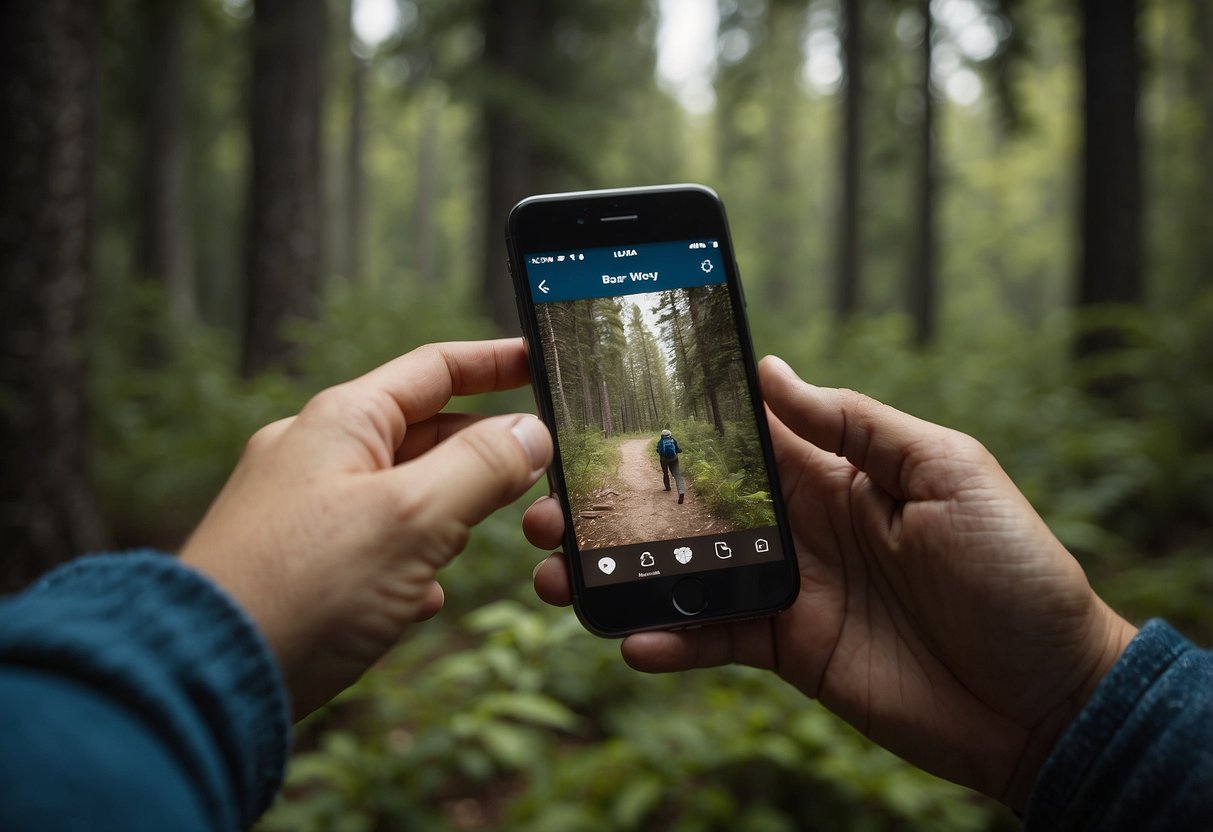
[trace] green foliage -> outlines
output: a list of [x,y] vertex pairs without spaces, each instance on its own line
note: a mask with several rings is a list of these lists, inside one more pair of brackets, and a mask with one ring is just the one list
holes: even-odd
[[429,829],[468,825],[535,830],[674,830],[839,828],[878,829],[899,825],[960,830],[987,829],[995,809],[873,747],[853,730],[769,674],[734,667],[682,677],[638,675],[620,663],[613,643],[589,638],[570,614],[502,600],[481,608],[448,629],[428,625],[370,675],[304,727],[304,741],[320,741],[294,758],[285,794],[259,827],[264,830]]
[[746,420],[729,421],[726,425],[725,435],[721,437],[710,424],[690,419],[677,425],[674,432],[685,451],[681,456],[685,474],[711,511],[737,528],[752,528],[775,523],[770,493],[755,427]]
[[[394,54],[377,57],[370,78],[366,282],[331,281],[321,320],[292,326],[306,352],[300,376],[237,377],[245,160],[244,19],[228,12],[242,4],[205,4],[193,40],[190,179],[200,324],[164,324],[154,335],[164,354],[147,362],[139,344],[147,320],[165,319],[163,303],[131,274],[142,115],[135,100],[139,4],[116,3],[106,27],[99,142],[93,396],[96,475],[107,518],[121,543],[174,546],[198,519],[256,427],[294,412],[316,391],[427,341],[493,335],[472,285],[480,262],[504,253],[474,245],[484,221],[478,108],[508,97],[559,181],[615,185],[692,179],[713,184],[727,202],[757,346],[784,356],[812,383],[856,388],[915,414],[974,434],[988,446],[1116,608],[1137,619],[1162,614],[1202,641],[1213,641],[1213,293],[1209,293],[1209,113],[1195,78],[1208,52],[1166,2],[1149,8],[1142,39],[1153,55],[1142,108],[1146,156],[1148,286],[1159,309],[1112,313],[1088,324],[1119,327],[1126,347],[1112,358],[1075,365],[1069,356],[1076,323],[1066,312],[1074,253],[1078,86],[1074,18],[1062,6],[1029,0],[1014,16],[1033,23],[1011,86],[1024,128],[1013,136],[993,125],[989,106],[938,100],[941,340],[911,352],[899,308],[913,216],[909,208],[913,56],[893,24],[908,19],[887,1],[872,5],[864,161],[862,312],[852,326],[840,328],[823,314],[835,253],[838,96],[799,82],[804,15],[785,3],[725,3],[720,36],[749,47],[720,58],[716,113],[689,117],[651,82],[653,22],[640,2],[568,4],[543,25],[537,76],[514,84],[482,63],[484,3],[418,0]],[[540,609],[527,580],[538,554],[521,540],[518,505],[489,518],[442,577],[448,604],[349,692],[303,724],[286,791],[261,826],[267,830],[510,828],[537,830],[987,829],[1007,825],[1008,814],[885,754],[771,675],[734,668],[654,678],[629,671],[614,644],[588,636],[568,611]],[[767,508],[749,437],[730,424],[720,437],[706,412],[704,367],[724,375],[712,348],[669,338],[659,345],[677,353],[668,389],[654,386],[655,408],[681,395],[699,409],[697,418],[670,425],[686,448],[683,467],[716,510],[744,524]],[[599,310],[610,374],[637,376],[655,346],[637,333],[629,308]],[[573,496],[590,494],[617,463],[610,445],[592,429],[561,438],[586,465],[566,473]],[[828,46],[837,19],[829,4],[809,5],[808,30]],[[530,408],[528,391],[454,406],[495,411]],[[345,112],[329,111],[326,135],[346,141]],[[616,419],[627,418],[617,379],[607,379]],[[431,129],[439,151],[430,167],[418,149]],[[1087,387],[1117,379],[1116,397],[1090,397]],[[589,344],[585,328],[565,345],[571,357]]]
[[588,505],[596,491],[602,487],[606,479],[614,474],[619,464],[619,452],[618,443],[608,442],[597,428],[584,428],[561,433],[561,454],[565,462],[564,475],[571,505]]
[[277,374],[246,381],[235,372],[236,354],[231,342],[204,328],[161,328],[148,336],[159,359],[130,367],[125,358],[137,348],[132,334],[140,332],[139,321],[166,317],[160,297],[152,292],[131,293],[131,306],[111,309],[107,321],[112,330],[102,331],[94,356],[93,386],[96,484],[101,502],[119,543],[175,547],[198,519],[233,467],[245,442],[258,427],[297,411],[306,399],[305,386]]

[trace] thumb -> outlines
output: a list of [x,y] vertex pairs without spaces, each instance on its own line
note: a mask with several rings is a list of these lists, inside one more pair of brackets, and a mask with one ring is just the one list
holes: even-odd
[[405,495],[405,515],[418,522],[459,522],[467,528],[477,524],[497,509],[515,500],[537,481],[551,461],[552,443],[548,429],[533,415],[511,415],[485,419],[463,429],[411,461],[383,473],[393,480],[395,493]]
[[908,499],[909,462],[916,448],[921,449],[924,443],[940,439],[951,431],[897,410],[852,390],[817,387],[802,381],[787,363],[775,356],[768,356],[760,363],[760,378],[764,400],[781,422],[802,438],[821,449],[845,458],[858,469],[867,473],[875,483],[896,499]]

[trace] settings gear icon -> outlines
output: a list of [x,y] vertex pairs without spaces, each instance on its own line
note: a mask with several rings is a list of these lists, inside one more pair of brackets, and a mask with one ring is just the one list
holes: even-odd
[[703,272],[709,273],[713,270],[714,266],[710,260],[705,259],[702,262],[700,267]]

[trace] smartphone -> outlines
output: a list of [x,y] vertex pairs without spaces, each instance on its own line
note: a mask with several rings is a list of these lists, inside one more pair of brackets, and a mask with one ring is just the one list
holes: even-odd
[[565,514],[565,542],[575,610],[587,630],[612,638],[640,630],[676,628],[723,620],[771,615],[790,605],[799,591],[799,574],[778,481],[744,308],[745,302],[723,206],[714,191],[700,185],[676,185],[532,196],[515,205],[508,218],[506,233],[510,266],[539,412],[554,434],[556,453],[548,478]]

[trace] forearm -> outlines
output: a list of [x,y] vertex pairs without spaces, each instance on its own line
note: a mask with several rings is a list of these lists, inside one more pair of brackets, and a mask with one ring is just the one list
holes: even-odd
[[234,829],[247,827],[267,807],[280,782],[289,742],[286,694],[273,659],[250,620],[209,581],[170,558],[151,554],[87,557],[53,573],[26,592],[0,604],[0,710],[13,727],[0,747],[0,828],[49,830],[87,827],[91,829]]
[[1042,768],[1024,816],[1027,830],[1075,830],[1206,829],[1213,828],[1213,697],[1213,653],[1197,649],[1162,621],[1153,621],[1145,627],[1096,690]]

